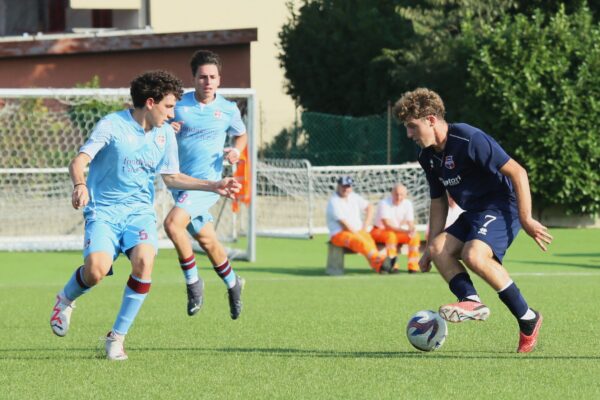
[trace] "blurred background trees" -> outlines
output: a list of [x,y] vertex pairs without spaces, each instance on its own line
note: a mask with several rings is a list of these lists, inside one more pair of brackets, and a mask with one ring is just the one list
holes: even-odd
[[[428,87],[438,92],[446,102],[448,121],[463,121],[478,126],[499,140],[508,152],[528,169],[535,203],[541,207],[559,205],[569,212],[596,213],[600,210],[600,87],[600,42],[599,29],[600,2],[581,0],[570,1],[544,0],[304,0],[296,13],[290,6],[290,18],[280,32],[280,62],[286,73],[288,91],[303,111],[353,117],[385,114],[387,105],[400,97],[403,92],[419,87]],[[292,135],[304,150],[316,148],[309,143],[344,142],[333,137],[338,130],[323,129],[323,123],[306,123],[304,116]],[[358,151],[367,152],[374,145],[364,138]],[[408,144],[399,143],[394,152],[406,152]],[[323,163],[337,164],[332,157]],[[413,159],[417,154],[409,149]],[[398,127],[401,136],[405,129]]]

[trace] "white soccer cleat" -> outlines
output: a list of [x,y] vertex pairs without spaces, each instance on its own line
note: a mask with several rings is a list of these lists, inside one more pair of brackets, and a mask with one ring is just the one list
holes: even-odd
[[105,347],[107,359],[117,361],[123,361],[128,359],[127,355],[124,348],[124,344],[125,336],[116,334],[110,330],[105,339]]
[[56,297],[57,300],[54,306],[51,314],[50,323],[51,328],[54,334],[60,337],[64,337],[67,333],[69,328],[71,315],[72,312],[75,307],[75,302],[70,303],[66,301],[58,294]]

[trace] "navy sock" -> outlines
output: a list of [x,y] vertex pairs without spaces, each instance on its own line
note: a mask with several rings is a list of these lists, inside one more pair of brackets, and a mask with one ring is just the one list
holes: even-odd
[[507,288],[503,290],[498,293],[500,299],[508,308],[514,316],[518,319],[524,316],[527,312],[529,308],[526,301],[521,294],[520,291],[513,281]]
[[449,283],[449,287],[452,293],[456,296],[459,301],[463,301],[469,296],[477,295],[477,292],[472,282],[468,273],[464,272],[456,275],[451,279]]

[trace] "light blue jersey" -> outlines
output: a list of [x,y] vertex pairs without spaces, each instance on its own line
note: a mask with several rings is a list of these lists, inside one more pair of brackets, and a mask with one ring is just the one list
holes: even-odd
[[165,174],[179,173],[178,153],[173,128],[168,124],[145,133],[143,129],[133,118],[129,109],[107,115],[98,122],[89,138],[79,151],[88,155],[92,159],[87,180],[90,201],[83,213],[88,215],[103,208],[121,205],[153,209],[154,193],[154,181],[156,173]]
[[246,130],[236,103],[226,99],[218,94],[213,101],[206,105],[197,101],[193,92],[184,93],[182,98],[175,107],[175,122],[184,121],[181,130],[177,135],[181,172],[199,179],[218,180],[222,179],[223,159],[223,150],[227,135],[236,136],[244,134]]
[[85,144],[80,148],[80,152],[89,155],[92,159],[87,180],[87,184],[90,200],[84,211],[86,226],[84,249],[84,256],[97,251],[104,251],[116,258],[119,252],[124,252],[138,244],[147,242],[157,247],[156,216],[153,205],[154,197],[154,181],[156,174],[174,174],[179,173],[177,145],[173,129],[168,123],[147,132],[133,119],[130,110],[123,110],[106,116],[98,122]]
[[[216,181],[222,179],[222,175],[224,156],[223,151],[227,136],[240,136],[247,131],[236,103],[228,100],[217,94],[214,100],[208,104],[203,104],[196,100],[194,91],[185,93],[175,108],[175,121],[183,122],[180,132],[176,135],[179,152],[179,159],[181,172],[199,179]],[[218,200],[219,195],[211,192],[185,191],[173,191],[176,206],[185,209],[191,217],[192,223],[187,229],[193,234],[199,231],[206,222],[212,221],[212,217],[208,211]]]

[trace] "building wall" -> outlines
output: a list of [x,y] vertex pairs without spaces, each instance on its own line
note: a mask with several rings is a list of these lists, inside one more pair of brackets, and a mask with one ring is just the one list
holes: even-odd
[[[20,57],[2,59],[0,63],[0,87],[5,88],[41,87],[68,88],[81,83],[89,82],[94,75],[99,76],[102,87],[128,87],[133,77],[148,69],[164,69],[172,72],[183,79],[190,75],[189,59],[192,48],[153,49],[124,52],[98,53],[90,53],[67,55],[60,54],[56,55]],[[248,44],[217,47],[206,47],[221,55],[228,68],[224,67],[223,86],[232,87],[250,87],[251,78],[248,66],[250,59],[250,50]],[[236,65],[243,66],[240,68],[232,67]],[[189,80],[183,84],[189,86]]]
[[[251,44],[251,73],[252,87],[256,90],[259,101],[259,143],[263,144],[269,141],[284,128],[292,125],[295,115],[295,106],[293,100],[284,91],[284,70],[279,66],[277,45],[279,32],[289,15],[286,4],[289,0],[221,0],[217,2],[206,0],[150,0],[151,25],[156,33],[252,28],[258,28],[258,40]],[[191,79],[190,75],[181,77]]]

